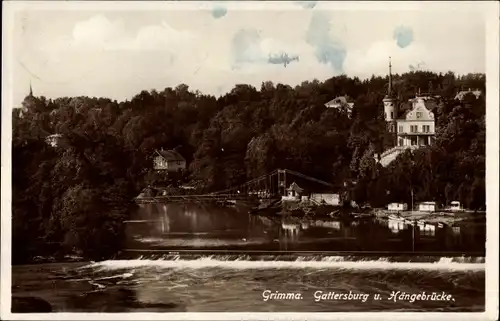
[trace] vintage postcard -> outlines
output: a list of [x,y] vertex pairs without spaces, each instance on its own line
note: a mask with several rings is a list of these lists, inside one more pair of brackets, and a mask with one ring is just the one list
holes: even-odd
[[1,319],[204,319],[219,320],[276,319],[431,319],[496,320],[498,316],[498,209],[499,4],[495,2],[271,2],[111,1],[107,2],[39,1],[7,1],[3,3],[2,90],[2,202]]

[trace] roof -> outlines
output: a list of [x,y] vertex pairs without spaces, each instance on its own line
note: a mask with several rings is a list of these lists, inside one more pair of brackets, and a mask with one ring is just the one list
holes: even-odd
[[406,116],[408,113],[412,108],[411,103],[409,102],[403,102],[398,106],[397,111],[396,119],[406,119]]
[[408,114],[411,110],[412,109],[407,109],[409,110],[405,110],[401,112],[403,113],[398,116],[400,117],[397,117],[397,120],[406,120]]
[[432,112],[433,111],[437,108],[437,104],[435,100],[435,98],[431,97],[417,96],[419,97],[413,98],[408,100],[408,102],[402,102],[399,106],[396,117],[397,120],[405,120],[407,117],[408,113],[412,111],[414,109],[413,102],[416,99],[422,99],[425,107],[428,110]]
[[325,105],[341,104],[345,104],[350,105],[351,103],[346,96],[339,96],[326,103]]
[[155,152],[160,156],[164,158],[165,160],[170,161],[185,161],[185,159],[181,154],[174,150],[159,150],[161,151],[156,150]]
[[298,186],[294,181],[288,188],[287,190],[292,191],[292,190],[298,193],[302,192],[303,190],[302,188]]
[[480,90],[476,90],[472,91],[470,89],[466,91],[462,91],[458,92],[456,96],[455,95],[455,99],[462,100],[464,99],[466,95],[471,94],[475,95],[477,99],[482,93]]

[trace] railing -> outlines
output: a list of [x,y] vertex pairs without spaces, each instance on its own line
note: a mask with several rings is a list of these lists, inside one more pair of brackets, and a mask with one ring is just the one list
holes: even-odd
[[435,135],[435,133],[436,132],[428,130],[430,131],[398,131],[398,135]]
[[[245,199],[259,193],[268,194],[271,196],[279,192],[279,188],[284,187],[285,179],[280,180],[280,175],[290,175],[314,182],[318,184],[331,188],[335,187],[332,184],[297,172],[286,169],[277,169],[265,175],[258,177],[240,185],[229,188],[224,190],[202,195],[169,195],[147,196],[139,196],[134,200],[139,203],[144,203],[180,201],[190,201],[219,200],[226,200]],[[272,180],[278,178],[276,183]]]
[[236,200],[246,199],[250,196],[246,195],[228,194],[205,194],[203,195],[162,195],[158,196],[138,197],[134,200],[138,203],[160,203],[165,202],[188,201],[213,201]]
[[407,149],[408,146],[395,146],[383,152],[380,157],[381,157],[381,159],[389,155],[399,151],[402,150]]
[[389,149],[384,152],[380,155],[380,161],[379,161],[384,167],[391,163],[395,158],[388,161],[387,162],[387,158],[396,153],[400,153],[404,151],[405,150],[413,150],[417,149],[422,146],[415,145],[411,145],[409,146],[396,146]]

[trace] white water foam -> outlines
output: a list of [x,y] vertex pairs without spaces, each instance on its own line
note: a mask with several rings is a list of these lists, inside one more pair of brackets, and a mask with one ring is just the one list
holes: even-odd
[[103,277],[95,279],[96,281],[99,280],[104,280],[120,278],[124,279],[129,278],[133,276],[133,273],[125,273],[121,274],[112,276]]
[[326,258],[320,261],[304,261],[300,260],[292,261],[274,261],[220,260],[210,257],[207,257],[194,260],[164,260],[160,259],[156,260],[141,259],[133,260],[110,260],[91,264],[82,268],[94,268],[108,270],[113,270],[130,269],[142,267],[151,267],[169,269],[194,269],[213,268],[236,269],[302,269],[306,268],[319,269],[343,269],[366,270],[426,270],[459,271],[480,271],[485,269],[485,263],[466,263],[452,262],[453,258],[442,257],[438,262],[390,262],[385,258],[381,258],[377,260],[353,261],[346,261],[342,260],[338,257]]

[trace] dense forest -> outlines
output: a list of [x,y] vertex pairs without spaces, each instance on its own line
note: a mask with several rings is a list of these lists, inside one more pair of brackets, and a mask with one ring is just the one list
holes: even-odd
[[[365,80],[340,76],[323,81],[307,81],[294,88],[287,85],[263,82],[260,89],[247,85],[237,85],[229,92],[218,98],[191,90],[184,84],[161,91],[142,91],[130,100],[119,102],[105,98],[67,97],[52,99],[28,95],[20,108],[13,109],[12,175],[13,187],[13,262],[21,262],[36,255],[60,255],[74,253],[95,259],[109,257],[120,248],[123,235],[123,220],[127,218],[133,198],[152,180],[152,156],[155,149],[176,149],[188,160],[189,168],[188,183],[207,190],[218,190],[237,185],[278,168],[286,168],[328,181],[347,190],[349,196],[359,204],[367,203],[375,207],[383,206],[392,200],[410,202],[412,191],[416,200],[434,200],[446,205],[452,200],[459,200],[469,209],[485,208],[485,77],[482,73],[457,76],[452,73],[411,72],[393,77],[393,89],[403,105],[420,89],[440,95],[441,99],[434,109],[437,131],[435,143],[431,146],[402,154],[385,169],[377,163],[372,155],[389,147],[382,102],[387,89],[388,78],[375,77]],[[355,99],[354,110],[326,108],[325,103],[342,94]],[[480,89],[484,94],[478,99],[471,95],[460,101],[454,99],[457,92],[467,88]],[[47,144],[46,137],[61,134],[57,147]]]

